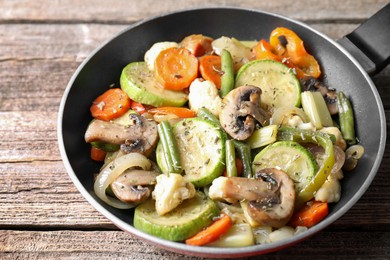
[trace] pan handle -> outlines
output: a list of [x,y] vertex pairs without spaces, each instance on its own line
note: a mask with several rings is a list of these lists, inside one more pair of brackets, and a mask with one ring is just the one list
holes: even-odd
[[373,75],[380,72],[386,65],[390,63],[390,4],[388,4],[367,20],[351,33],[338,40],[339,45],[340,44],[355,57],[369,75]]

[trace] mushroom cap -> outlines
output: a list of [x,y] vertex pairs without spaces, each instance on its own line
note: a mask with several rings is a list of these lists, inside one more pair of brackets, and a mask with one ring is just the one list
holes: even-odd
[[129,114],[129,125],[122,125],[97,119],[93,120],[90,124],[85,134],[85,141],[90,142],[99,141],[107,143],[121,145],[121,149],[126,153],[136,152],[141,153],[147,156],[151,153],[157,144],[158,140],[157,123],[137,114]]
[[264,125],[269,120],[269,116],[260,106],[260,96],[262,92],[260,88],[253,86],[246,85],[246,86],[237,87],[226,95],[222,101],[222,109],[219,116],[220,122],[225,131],[232,137],[237,140],[245,140],[251,136],[255,128],[255,122],[257,121]]
[[294,184],[290,177],[284,171],[273,168],[267,168],[256,173],[256,178],[260,179],[268,184],[270,189],[274,191],[273,196],[268,197],[264,197],[258,200],[249,201],[248,206],[248,210],[249,216],[255,220],[258,223],[264,226],[270,226],[279,228],[285,225],[289,220],[294,212],[295,200],[296,194]]
[[129,169],[116,178],[110,185],[111,188],[116,197],[120,200],[129,203],[139,203],[144,201],[150,196],[151,192],[149,186],[156,184],[156,178],[159,173],[155,171],[150,171],[134,169]]
[[263,226],[282,227],[288,222],[294,212],[296,192],[295,191],[294,183],[287,173],[281,170],[274,168],[267,168],[259,171],[255,174],[255,178],[231,177],[220,177],[214,180],[212,185],[209,190],[209,195],[212,199],[219,200],[224,200],[234,204],[240,201],[248,201],[247,213],[255,222]]

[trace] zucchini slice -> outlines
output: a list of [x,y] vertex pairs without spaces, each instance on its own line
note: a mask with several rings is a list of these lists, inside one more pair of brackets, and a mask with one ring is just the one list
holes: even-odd
[[280,107],[289,106],[294,106],[299,107],[301,100],[301,89],[299,81],[291,69],[282,63],[271,60],[254,60],[241,67],[237,74],[235,86],[251,85],[259,87],[262,91],[261,100],[261,105],[267,110],[273,110]]
[[279,141],[268,146],[256,155],[253,162],[253,173],[265,168],[278,168],[286,172],[295,183],[296,192],[298,193],[308,185],[315,175],[318,169],[318,166],[316,161],[312,154],[305,148],[296,142],[292,141]]
[[149,234],[168,240],[175,241],[182,241],[194,235],[211,223],[213,218],[218,215],[220,211],[215,202],[207,198],[207,196],[201,192],[197,192],[197,194],[191,199],[185,201],[172,211],[162,216],[158,215],[155,209],[155,201],[151,199],[138,206],[135,210],[134,219],[134,227]]
[[153,71],[149,70],[145,62],[134,62],[129,64],[123,69],[121,74],[120,81],[121,89],[133,100],[140,103],[145,104],[151,105],[156,107],[163,106],[182,106],[186,103],[188,99],[188,95],[181,91],[174,91],[165,89],[159,86],[153,74]]
[[[189,118],[175,124],[172,128],[173,133],[175,137],[179,152],[180,160],[184,173],[184,178],[187,182],[191,182],[197,187],[203,187],[210,184],[213,180],[221,175],[224,169],[225,155],[225,137],[219,127],[209,121],[199,118]],[[156,155],[157,163],[163,173],[169,173],[162,146],[160,141],[156,150]]]

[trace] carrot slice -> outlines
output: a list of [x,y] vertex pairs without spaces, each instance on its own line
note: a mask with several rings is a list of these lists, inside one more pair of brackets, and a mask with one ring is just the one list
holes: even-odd
[[233,224],[232,220],[231,219],[229,215],[223,214],[222,217],[217,220],[205,229],[199,232],[192,237],[185,240],[185,243],[189,245],[200,246],[210,243],[217,240],[220,237],[228,231]]
[[137,112],[142,115],[144,113],[149,111],[147,110],[154,108],[153,106],[148,105],[137,102],[136,101],[132,101],[131,105],[131,109]]
[[197,57],[199,57],[212,52],[212,46],[211,44],[213,40],[211,37],[209,37],[199,34],[194,34],[188,36],[184,38],[180,44],[181,44],[181,46],[187,49],[194,55]]
[[198,59],[188,50],[184,48],[169,48],[160,52],[155,61],[155,76],[157,80],[164,88],[177,91],[182,90],[188,87],[193,80],[197,77],[198,73]]
[[118,88],[113,88],[108,90],[98,97],[94,101],[90,109],[91,113],[93,117],[101,120],[108,121],[112,120],[121,116],[128,111],[131,105],[131,101],[125,92]]
[[163,114],[161,115],[173,114],[179,117],[180,118],[189,118],[196,117],[196,113],[193,111],[187,108],[181,107],[160,107],[156,108],[153,108],[147,111],[152,114]]
[[91,159],[97,161],[104,161],[106,156],[106,152],[100,149],[93,146],[91,146]]
[[290,226],[295,227],[300,226],[311,227],[317,224],[318,223],[328,215],[328,203],[326,202],[312,201],[313,202],[308,202],[305,206],[295,213],[293,215],[289,223]]
[[219,90],[221,87],[221,58],[220,56],[212,55],[207,55],[202,57],[201,57],[199,61],[199,70],[201,75],[205,80],[209,80],[213,82]]

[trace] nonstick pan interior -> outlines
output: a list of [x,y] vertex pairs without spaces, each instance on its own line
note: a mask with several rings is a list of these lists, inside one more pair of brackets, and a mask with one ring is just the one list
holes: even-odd
[[[117,226],[153,244],[173,251],[200,256],[236,257],[270,252],[295,243],[308,237],[329,225],[344,214],[362,196],[374,177],[379,166],[384,151],[386,130],[384,113],[382,103],[375,87],[368,75],[364,72],[357,62],[336,43],[305,25],[277,15],[251,10],[224,8],[212,8],[186,11],[155,18],[130,27],[108,41],[88,57],[80,66],[70,81],[64,94],[59,113],[59,143],[64,162],[70,176],[79,190],[90,203]],[[122,68],[130,62],[143,60],[143,55],[152,44],[159,41],[179,41],[189,34],[203,34],[216,38],[222,36],[234,37],[241,40],[258,40],[262,38],[268,39],[270,33],[274,28],[281,26],[288,27],[297,33],[304,41],[306,49],[317,58],[322,68],[323,80],[329,87],[344,91],[351,101],[354,109],[357,125],[357,135],[365,150],[365,154],[352,174],[346,174],[342,182],[342,199],[336,204],[332,205],[329,216],[322,222],[308,231],[291,239],[268,245],[260,245],[239,249],[225,248],[214,249],[205,247],[199,248],[189,247],[182,244],[162,240],[143,233],[133,228],[133,210],[127,211],[114,209],[99,201],[93,192],[93,174],[98,172],[100,165],[91,161],[89,154],[89,145],[85,143],[83,137],[87,126],[91,119],[89,109],[91,102],[111,84],[119,85],[119,79]]]

